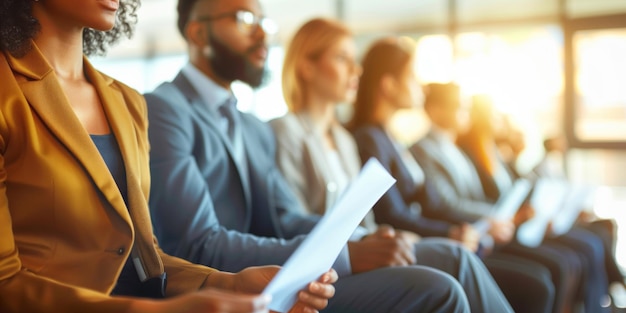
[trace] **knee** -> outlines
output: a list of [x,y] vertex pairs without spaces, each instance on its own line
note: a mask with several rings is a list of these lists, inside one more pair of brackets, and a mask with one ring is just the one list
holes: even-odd
[[454,308],[451,312],[469,312],[469,303],[462,285],[452,276],[444,272],[433,269],[427,271],[421,275],[429,285],[428,295],[423,295],[431,300],[429,301],[431,308],[447,308],[449,309]]
[[[430,239],[424,240],[416,245],[416,258],[424,260],[431,260],[436,263],[444,261],[456,261],[453,263],[459,263],[462,259],[474,256],[474,253],[455,241],[443,238],[428,238]],[[427,264],[425,264],[431,266],[434,264]]]
[[398,283],[403,285],[401,290],[407,290],[406,296],[411,298],[415,301],[420,303],[420,310],[427,312],[469,312],[470,308],[468,300],[463,287],[454,277],[442,271],[431,268],[418,266],[408,268],[415,269],[409,273],[404,271],[402,279]]

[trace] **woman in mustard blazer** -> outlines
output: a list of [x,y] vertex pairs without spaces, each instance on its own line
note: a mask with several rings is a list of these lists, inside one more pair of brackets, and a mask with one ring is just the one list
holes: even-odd
[[[147,126],[145,102],[137,92],[95,70],[83,55],[101,52],[121,35],[129,35],[139,2],[135,0],[94,0],[72,1],[50,0],[0,0],[0,86],[0,312],[266,312],[267,297],[234,293],[258,294],[275,273],[278,267],[249,268],[235,274],[221,272],[163,254],[154,240],[147,206],[149,185]],[[337,274],[331,270],[302,294],[293,310],[322,309],[334,291],[332,284]],[[159,301],[138,298],[177,297]],[[225,289],[196,291],[208,287]]]

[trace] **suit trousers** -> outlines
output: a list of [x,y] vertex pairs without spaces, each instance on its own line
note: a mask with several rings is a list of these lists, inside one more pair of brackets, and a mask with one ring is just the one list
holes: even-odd
[[553,243],[545,243],[540,246],[532,248],[524,246],[514,242],[499,248],[499,252],[524,258],[538,263],[544,266],[550,271],[550,275],[554,286],[555,294],[552,312],[557,313],[563,312],[572,302],[580,281],[582,266],[580,258],[575,252],[567,247]]
[[[385,268],[341,278],[335,285],[337,291],[324,312],[467,312],[502,313],[514,312],[480,259],[471,252],[454,242],[446,239],[428,238],[415,245],[415,253],[418,264],[414,266]],[[372,280],[376,282],[376,286],[371,285]]]
[[579,286],[577,298],[583,301],[586,313],[591,313],[610,312],[610,308],[601,304],[608,295],[608,284],[607,272],[605,266],[605,258],[604,247],[601,239],[593,233],[580,227],[574,227],[567,233],[549,240],[558,244],[568,247],[574,251],[582,262],[581,280]]
[[[463,312],[502,313],[514,312],[480,259],[471,252],[454,242],[446,239],[428,238],[416,244],[415,251],[417,262],[416,266],[385,268],[341,278],[335,285],[337,294],[330,300],[328,308],[322,312]],[[376,288],[363,288],[369,286]]]
[[536,262],[516,256],[495,252],[486,257],[483,261],[498,284],[516,313],[548,313],[552,312],[554,306],[555,290],[550,271],[544,266]]

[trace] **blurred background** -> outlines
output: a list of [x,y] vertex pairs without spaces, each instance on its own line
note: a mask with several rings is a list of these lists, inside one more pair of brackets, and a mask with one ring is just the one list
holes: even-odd
[[[626,267],[626,0],[294,0],[260,0],[267,16],[275,20],[280,28],[278,34],[270,39],[271,46],[268,64],[271,75],[266,85],[254,91],[242,84],[235,87],[241,110],[251,112],[264,121],[282,115],[287,111],[280,88],[280,77],[284,46],[297,28],[311,18],[320,16],[340,19],[356,33],[357,45],[362,52],[374,39],[390,34],[409,36],[417,42],[416,70],[422,83],[456,81],[469,102],[470,95],[481,93],[491,96],[495,107],[523,131],[526,145],[516,165],[521,173],[530,171],[544,156],[543,139],[550,137],[565,136],[569,145],[564,161],[568,176],[572,181],[600,187],[593,209],[599,216],[615,218],[619,224],[617,254],[621,267]],[[164,81],[172,79],[187,61],[185,44],[176,27],[176,0],[144,0],[139,13],[139,22],[134,38],[123,41],[110,51],[106,58],[93,58],[93,63],[102,71],[143,92],[149,92]],[[429,127],[420,107],[397,114],[395,130],[407,144],[419,139]],[[349,103],[344,110],[349,113]]]

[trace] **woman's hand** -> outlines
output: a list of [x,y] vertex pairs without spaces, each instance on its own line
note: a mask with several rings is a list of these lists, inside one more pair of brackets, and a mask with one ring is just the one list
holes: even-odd
[[152,300],[137,300],[132,305],[129,312],[172,313],[267,313],[270,300],[270,296],[260,295],[243,294],[211,288],[207,288],[202,290],[188,294],[160,301]]

